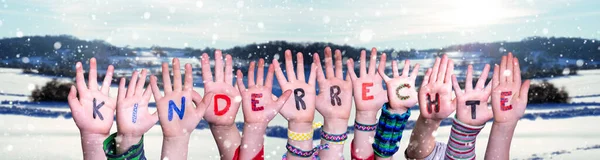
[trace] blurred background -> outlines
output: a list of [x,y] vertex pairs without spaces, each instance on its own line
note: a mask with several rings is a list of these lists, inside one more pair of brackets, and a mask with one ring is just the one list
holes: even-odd
[[[421,64],[420,77],[416,80],[419,85],[425,70],[433,65],[434,58],[446,54],[456,62],[455,73],[463,86],[467,65],[474,65],[476,79],[485,65],[500,63],[500,57],[510,52],[518,56],[522,69],[522,77],[533,80],[526,113],[516,131],[511,154],[516,159],[585,159],[600,155],[600,128],[591,126],[600,120],[600,65],[598,61],[600,57],[600,0],[455,0],[439,1],[433,0],[411,1],[404,0],[364,1],[305,1],[241,0],[237,1],[137,0],[128,1],[106,0],[61,0],[55,1],[33,0],[0,0],[0,156],[4,159],[81,159],[80,138],[66,102],[68,91],[74,80],[76,62],[82,61],[87,71],[90,57],[98,58],[101,81],[108,65],[116,66],[110,95],[116,96],[118,78],[123,77],[129,78],[134,70],[149,69],[155,76],[161,72],[160,64],[176,58],[193,65],[195,89],[202,94],[203,86],[199,59],[202,53],[207,53],[212,57],[215,50],[219,49],[234,57],[234,68],[247,72],[247,63],[263,58],[269,63],[274,59],[282,60],[286,49],[305,54],[305,67],[310,67],[314,53],[324,57],[323,51],[326,46],[342,51],[344,59],[358,60],[361,50],[369,50],[374,47],[402,64],[405,59]],[[189,159],[218,159],[217,149],[206,123],[202,121],[192,135]],[[287,121],[278,115],[269,125],[265,146],[265,159],[278,159],[285,153]],[[160,126],[156,126],[145,135],[147,157],[153,159],[159,156],[162,137]],[[446,120],[435,135],[438,141],[447,142],[451,120]],[[477,154],[484,154],[490,127],[486,127],[479,136]],[[241,110],[236,118],[238,129],[244,124]],[[406,131],[408,136],[417,116],[413,116]],[[281,91],[276,81],[272,92],[279,95]],[[400,148],[406,148],[408,137],[401,141]],[[322,116],[317,113],[315,121],[322,122]],[[413,115],[418,115],[418,107],[413,107]],[[353,125],[354,110],[348,124]],[[344,154],[349,158],[349,145]],[[400,151],[395,158],[405,157]],[[152,102],[151,111],[156,109]]]

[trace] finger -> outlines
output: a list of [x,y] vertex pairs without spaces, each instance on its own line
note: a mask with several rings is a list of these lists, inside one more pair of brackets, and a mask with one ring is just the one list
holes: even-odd
[[173,90],[172,91],[172,86],[170,78],[169,68],[167,63],[163,63],[162,66],[162,70],[163,84],[163,88],[165,95],[166,95],[170,94]]
[[264,86],[264,69],[265,63],[264,59],[260,58],[262,59],[259,59],[257,72],[256,77],[256,84],[260,86]]
[[410,66],[410,62],[407,58],[404,63],[404,66],[402,75],[403,77],[407,77],[409,76]]
[[126,97],[131,97],[135,94],[136,86],[137,79],[139,74],[138,71],[134,71],[129,82],[129,85],[128,85]]
[[89,89],[92,90],[98,90],[97,79],[97,62],[95,58],[91,58],[89,62],[90,62],[90,70],[88,76],[88,81]]
[[188,63],[189,64],[185,64],[185,68],[184,81],[184,90],[192,89],[194,85],[193,80],[193,74],[192,65]]
[[[438,72],[437,73],[436,82],[443,83],[443,82],[445,79],[445,77],[448,65],[448,61],[449,61],[447,56],[445,55],[443,55],[441,61]],[[434,73],[435,75],[435,72]]]
[[211,101],[213,98],[215,94],[211,92],[208,92],[205,96],[205,97],[200,96],[200,94],[194,91],[193,93],[192,91],[192,100],[194,103],[196,107],[195,109],[196,113],[201,120],[201,116],[202,118],[206,110],[211,103]]
[[162,96],[160,92],[160,90],[157,85],[157,77],[153,75],[153,76],[150,77],[150,84],[152,92],[154,96],[155,101],[159,101],[160,98],[162,98]]
[[81,107],[81,104],[78,98],[77,97],[77,90],[75,86],[71,86],[70,89],[70,91],[68,95],[68,103],[72,113],[76,113],[80,111]]
[[517,58],[514,58],[513,62],[514,66],[513,71],[514,69],[513,74],[513,82],[517,84],[519,86],[520,86],[522,81],[521,77],[521,73],[520,66],[519,62]]
[[316,77],[318,82],[324,82],[326,80],[325,75],[323,72],[323,70],[320,59],[318,54],[315,53],[313,57],[313,63],[315,63],[317,68],[316,71],[317,71],[316,76],[318,77]]
[[496,64],[495,63],[493,74],[492,80],[492,84],[493,86],[491,87],[495,87],[499,85],[500,84],[499,75],[499,70],[500,70],[498,65]]
[[510,74],[509,73],[506,77],[506,82],[510,83],[513,82],[514,73],[513,66],[514,68],[513,56],[511,52],[509,52],[507,58],[506,69]]
[[340,78],[338,79],[343,79],[343,72],[342,57],[341,52],[340,50],[336,50],[335,53],[335,71],[336,77]]
[[296,75],[294,71],[293,64],[292,54],[290,50],[286,50],[285,53],[285,61],[287,77],[288,81],[292,82],[297,80]]
[[423,79],[421,87],[425,86],[425,85],[429,84],[430,80],[431,72],[432,74],[432,69],[430,68],[428,68],[424,76],[424,79]]
[[135,91],[134,95],[143,95],[143,88],[145,84],[147,74],[147,70],[146,69],[142,69],[141,73],[138,79],[137,79]]
[[296,71],[297,75],[297,78],[299,81],[306,82],[304,69],[303,54],[300,52],[298,52],[297,55],[297,73]]
[[210,56],[209,58],[208,54],[204,53],[202,56],[201,61],[202,75],[204,83],[211,82],[213,82],[213,80],[210,63]]
[[476,88],[479,90],[484,89],[484,86],[487,80],[488,74],[489,74],[490,66],[489,64],[486,64],[480,76],[476,85]]
[[238,69],[237,72],[237,77],[236,79],[237,85],[240,91],[241,92],[243,93],[246,89],[246,88],[243,82],[243,75],[242,71]]
[[400,76],[398,70],[398,65],[396,60],[393,60],[391,64],[392,66],[393,77],[395,78]]
[[379,72],[381,77],[382,77],[385,82],[386,80],[386,82],[390,80],[390,76],[389,78],[385,72],[386,58],[387,58],[385,53],[383,54],[382,54],[380,58],[380,62],[378,66],[378,72]]
[[449,61],[446,72],[445,77],[444,83],[450,83],[451,79],[451,76],[454,75],[454,64],[453,60],[449,60]]
[[77,62],[76,65],[76,81],[77,89],[79,93],[87,93],[88,88],[85,81],[83,67],[81,62]]
[[502,73],[499,73],[500,79],[499,83],[501,84],[506,82],[506,76],[508,76],[504,73],[506,73],[507,58],[506,56],[502,56],[502,57],[500,68],[500,72]]
[[467,71],[465,83],[465,91],[468,92],[472,90],[473,89],[472,86],[472,80],[473,70],[473,66],[471,65],[469,65]]
[[349,74],[352,81],[356,80],[357,78],[358,80],[357,74],[356,76],[355,71],[354,62],[352,58],[349,58],[346,63],[347,65],[348,74]]
[[224,78],[223,59],[222,52],[220,50],[216,50],[215,53],[215,77],[214,81],[217,82],[224,82]]
[[530,80],[526,80],[521,87],[519,95],[520,99],[521,99],[526,102],[528,101],[528,93],[530,86]]
[[455,75],[452,75],[452,77],[453,83],[452,81],[454,92],[455,90],[455,94],[458,96],[462,96],[463,94],[463,92],[460,87],[458,83],[457,79]]
[[143,93],[142,97],[148,102],[149,102],[152,95],[151,85],[149,83],[146,87],[146,88]]
[[231,55],[229,54],[228,53],[225,57],[225,77],[224,82],[230,85],[233,84],[233,59]]
[[325,59],[324,57],[325,65],[325,74],[327,79],[335,77],[333,66],[333,63],[332,52],[330,48],[331,47],[326,47],[325,51]]
[[278,59],[273,59],[273,61],[272,65],[274,65],[275,75],[279,84],[281,85],[279,86],[283,86],[286,82],[287,83],[286,77],[285,77],[278,61],[276,60]]
[[359,64],[360,66],[360,76],[362,77],[366,75],[367,74],[366,65],[366,52],[367,51],[363,50],[361,52]]
[[282,107],[283,107],[285,103],[291,95],[292,94],[292,90],[287,90],[275,101],[276,107],[276,111],[279,112]]
[[418,73],[420,68],[420,64],[417,63],[414,67],[410,76],[414,82],[414,79],[415,81],[418,76]]
[[114,71],[114,67],[111,65],[109,65],[107,69],[105,77],[103,81],[101,89],[101,93],[106,94],[104,95],[109,95],[110,88],[112,81]]
[[248,71],[248,86],[255,86],[255,77],[254,79],[255,73],[255,61],[251,61],[249,65],[250,65]]
[[436,57],[432,71],[432,74],[430,76],[428,84],[429,83],[435,83],[437,81],[437,77],[440,65],[440,63],[441,59],[437,57]]
[[273,81],[274,67],[271,65],[269,65],[268,71],[266,76],[266,80],[264,85],[268,88],[270,88],[268,89],[272,88]]
[[125,87],[126,80],[125,78],[121,78],[120,81],[118,89],[117,98],[117,100],[118,102],[123,100],[125,98],[127,91]]
[[377,52],[376,48],[372,48],[371,53],[370,59],[369,62],[369,67],[367,75],[368,74],[376,74],[375,71],[376,64],[377,58],[376,60],[377,56]]
[[314,87],[315,86],[316,78],[316,70],[317,68],[315,63],[313,62],[311,65],[311,70],[308,81],[308,84]]

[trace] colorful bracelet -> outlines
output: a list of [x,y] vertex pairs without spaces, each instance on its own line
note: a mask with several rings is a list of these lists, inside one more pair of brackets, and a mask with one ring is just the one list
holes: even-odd
[[391,156],[397,152],[399,148],[397,144],[402,137],[402,133],[405,127],[407,121],[410,116],[410,110],[402,114],[395,114],[391,113],[388,109],[389,104],[386,103],[383,107],[383,110],[377,125],[376,134],[374,139],[374,143],[372,145],[375,153],[380,157],[386,158]]
[[[292,145],[288,143],[286,146],[287,149],[292,155],[300,157],[304,157],[305,158],[313,156],[313,154],[319,153],[316,151],[321,150],[328,149],[329,147],[329,145],[327,144],[319,145],[312,149],[308,151],[305,151]],[[286,156],[282,157],[285,158],[285,157]]]
[[355,120],[354,128],[359,131],[368,131],[366,132],[374,131],[376,130],[378,123],[370,125],[362,124],[356,121]]
[[323,139],[333,144],[344,144],[348,137],[347,138],[347,133],[339,134],[332,134],[328,133],[323,130],[321,132],[321,139]]
[[311,131],[307,133],[300,133],[294,132],[288,129],[288,138],[295,141],[303,141],[312,140],[314,131],[311,128]]
[[447,144],[446,153],[446,159],[475,159],[475,144],[476,138],[478,134],[483,128],[485,124],[478,126],[473,126],[466,124],[455,118],[452,125],[450,137]]
[[119,154],[117,154],[117,144],[116,140],[117,136],[117,133],[113,133],[103,141],[103,149],[108,160],[137,160],[146,159],[144,152],[143,135],[142,137],[138,143],[130,147],[126,152]]

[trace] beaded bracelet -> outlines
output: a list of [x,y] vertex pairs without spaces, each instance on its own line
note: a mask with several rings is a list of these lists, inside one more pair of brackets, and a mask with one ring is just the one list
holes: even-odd
[[311,131],[307,133],[300,133],[294,132],[288,129],[288,138],[295,141],[303,141],[312,140],[313,136],[313,131],[311,128]]
[[329,145],[327,144],[319,145],[316,147],[308,151],[305,151],[292,145],[288,143],[286,146],[287,149],[292,155],[306,158],[309,157],[313,156],[313,154],[319,150],[329,149]]
[[359,131],[375,131],[377,127],[377,123],[375,124],[370,125],[362,124],[356,121],[355,120],[354,128]]
[[321,138],[331,143],[336,144],[344,144],[348,137],[347,138],[347,133],[339,134],[332,134],[328,133],[323,130],[321,132]]

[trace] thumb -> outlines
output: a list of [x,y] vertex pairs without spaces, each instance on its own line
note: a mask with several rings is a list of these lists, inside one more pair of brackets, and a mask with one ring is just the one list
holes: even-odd
[[283,106],[287,100],[288,100],[292,93],[292,90],[287,90],[276,100],[275,105],[276,103],[276,110],[279,111]]
[[214,93],[210,92],[205,95],[205,97],[200,96],[200,94],[194,91],[192,94],[192,101],[195,103],[196,107],[196,113],[200,116],[198,117],[203,117],[204,115],[204,113],[210,104],[210,100],[214,97]]

